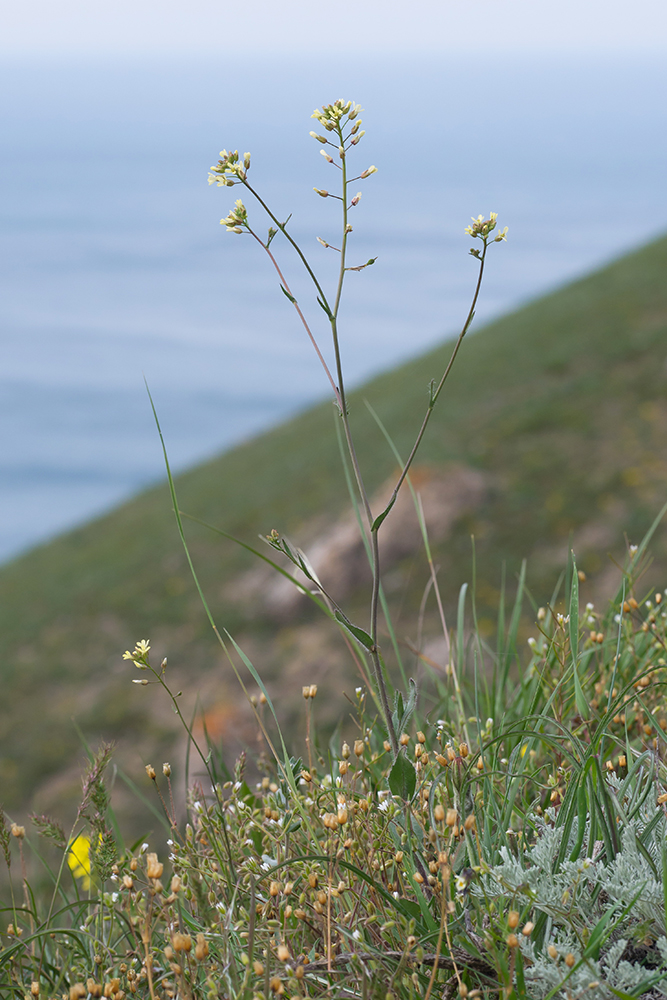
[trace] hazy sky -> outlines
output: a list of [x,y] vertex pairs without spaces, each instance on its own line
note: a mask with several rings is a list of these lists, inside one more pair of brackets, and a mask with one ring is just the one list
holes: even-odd
[[18,53],[56,53],[206,51],[239,56],[246,52],[287,50],[315,53],[370,51],[405,50],[470,50],[471,73],[491,72],[506,50],[666,51],[667,47],[667,3],[663,0],[411,0],[338,0],[326,3],[309,0],[249,0],[235,4],[218,0],[2,0],[0,51]]

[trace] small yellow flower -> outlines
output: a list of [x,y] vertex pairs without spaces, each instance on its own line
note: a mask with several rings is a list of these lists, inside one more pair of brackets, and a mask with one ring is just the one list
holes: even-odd
[[82,888],[87,892],[91,887],[91,869],[90,848],[91,844],[90,839],[86,834],[80,833],[70,846],[67,857],[68,865],[75,879],[81,880]]

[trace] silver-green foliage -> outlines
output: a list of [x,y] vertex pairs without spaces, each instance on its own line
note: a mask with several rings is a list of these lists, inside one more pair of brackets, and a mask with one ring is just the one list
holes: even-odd
[[473,892],[488,902],[513,896],[517,904],[529,911],[540,932],[530,936],[519,935],[527,990],[537,999],[587,996],[594,1000],[610,1000],[615,997],[667,998],[667,943],[665,919],[667,820],[661,806],[656,806],[656,783],[649,769],[640,767],[623,781],[613,773],[606,776],[607,789],[616,808],[620,833],[620,848],[612,858],[604,841],[596,839],[596,827],[587,813],[584,836],[579,848],[577,825],[572,825],[563,851],[564,826],[558,826],[558,812],[554,808],[534,817],[535,843],[514,855],[506,846],[499,850],[503,861],[489,869]]

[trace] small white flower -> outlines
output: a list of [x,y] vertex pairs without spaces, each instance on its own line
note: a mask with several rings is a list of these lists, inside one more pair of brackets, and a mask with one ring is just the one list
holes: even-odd
[[360,941],[362,938],[362,936],[359,930],[355,929],[352,934],[352,936],[356,941]]
[[591,611],[594,609],[594,604],[590,602],[589,601],[586,605],[586,610]]
[[614,617],[614,619],[615,623],[619,624],[621,620],[621,616],[620,614],[616,614]]
[[148,849],[150,844],[146,843],[142,843],[141,847],[140,848],[140,852],[141,854],[145,853]]

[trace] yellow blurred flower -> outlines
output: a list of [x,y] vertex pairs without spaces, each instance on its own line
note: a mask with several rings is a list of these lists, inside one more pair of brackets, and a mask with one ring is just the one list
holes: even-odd
[[82,888],[87,892],[91,887],[91,869],[90,848],[91,844],[90,839],[86,834],[80,833],[73,842],[70,847],[67,857],[68,864],[74,878],[81,880]]

